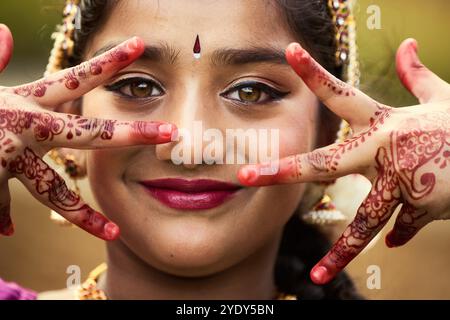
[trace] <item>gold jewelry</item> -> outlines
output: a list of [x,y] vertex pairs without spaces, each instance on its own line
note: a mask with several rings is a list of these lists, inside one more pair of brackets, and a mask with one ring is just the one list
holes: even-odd
[[89,273],[87,280],[81,285],[78,291],[78,300],[107,300],[107,297],[103,290],[97,288],[97,282],[100,275],[104,273],[107,269],[107,263],[102,263]]
[[[356,42],[356,24],[353,13],[353,8],[356,1],[354,0],[328,0],[328,5],[336,31],[336,37],[335,35],[337,49],[336,52],[336,66],[344,66],[343,77],[345,82],[354,87],[359,88],[360,80],[360,72],[358,54],[358,50]],[[341,142],[347,138],[351,133],[351,129],[348,123],[344,120],[343,120],[339,129],[336,142]]]
[[303,215],[302,217],[305,222],[312,224],[325,225],[329,225],[334,224],[347,220],[346,216],[340,211],[336,209],[335,205],[332,201],[330,196],[326,192],[321,199],[308,213]]
[[[358,51],[356,41],[356,24],[352,12],[354,1],[348,0],[328,0],[328,5],[336,31],[336,66],[343,66],[344,81],[354,87],[358,88],[360,83],[360,74],[358,58]],[[348,217],[338,210],[331,197],[328,190],[332,184],[325,184],[324,195],[307,213],[302,215],[302,219],[306,222],[312,224],[327,225],[331,225],[339,223],[348,219]],[[336,143],[342,142],[353,133],[348,122],[344,120],[342,120],[336,136]]]
[[[78,290],[78,299],[81,300],[108,300],[108,299],[104,291],[98,288],[97,287],[97,283],[99,278],[107,269],[107,263],[102,263],[93,270],[90,273],[86,281],[82,284]],[[297,300],[297,297],[294,295],[282,293],[277,291],[276,296],[275,294],[274,300]]]
[[67,67],[65,63],[69,57],[73,54],[74,43],[73,39],[73,35],[76,25],[75,25],[77,17],[79,17],[79,0],[67,0],[63,13],[63,20],[62,24],[57,26],[57,31],[53,33],[51,37],[54,41],[54,45],[52,49],[44,76],[61,70]]

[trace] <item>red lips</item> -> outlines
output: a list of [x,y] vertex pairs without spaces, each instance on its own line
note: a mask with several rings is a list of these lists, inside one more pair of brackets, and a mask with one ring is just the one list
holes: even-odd
[[139,183],[144,186],[151,196],[170,208],[182,210],[201,210],[210,209],[219,206],[227,200],[237,191],[241,188],[239,185],[214,180],[204,179],[190,180],[171,178],[173,179],[161,179],[145,181]]

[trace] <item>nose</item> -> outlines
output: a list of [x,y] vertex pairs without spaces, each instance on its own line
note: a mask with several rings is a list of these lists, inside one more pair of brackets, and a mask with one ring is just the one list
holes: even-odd
[[195,89],[191,87],[181,98],[172,100],[172,106],[167,106],[162,120],[174,123],[178,129],[178,140],[164,144],[160,144],[156,146],[156,156],[158,160],[174,162],[174,164],[181,165],[187,169],[194,169],[203,163],[202,155],[203,153],[203,142],[202,144],[203,131],[208,123],[205,98],[200,89]]

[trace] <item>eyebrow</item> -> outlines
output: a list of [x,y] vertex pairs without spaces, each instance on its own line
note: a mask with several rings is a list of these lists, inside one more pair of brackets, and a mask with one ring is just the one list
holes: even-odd
[[[215,66],[240,65],[254,63],[266,63],[287,65],[288,63],[285,56],[284,50],[270,46],[254,46],[247,48],[240,48],[236,49],[232,48],[221,48],[214,51],[210,58],[210,62]],[[177,62],[180,50],[173,47],[165,43],[161,44],[146,46],[140,59],[149,60],[161,63],[174,64]],[[93,56],[99,55],[115,47],[119,43],[111,43],[96,51]]]
[[239,65],[253,63],[260,63],[283,64],[288,64],[285,55],[284,50],[271,47],[252,47],[250,48],[241,48],[237,49],[225,48],[219,49],[213,52],[211,56],[211,61],[213,65]]
[[[158,44],[160,45],[146,46],[143,53],[139,59],[150,60],[157,62],[161,62],[170,64],[174,64],[177,59],[179,54],[179,50],[176,50],[172,47],[167,44]],[[104,53],[118,45],[120,43],[111,43],[104,46],[98,50],[93,54],[93,57],[97,56]]]

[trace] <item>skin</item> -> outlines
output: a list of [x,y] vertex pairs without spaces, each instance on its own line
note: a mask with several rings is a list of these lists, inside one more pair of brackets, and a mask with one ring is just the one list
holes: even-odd
[[[68,189],[63,179],[40,158],[53,147],[96,148],[166,142],[171,140],[171,136],[174,126],[160,122],[136,122],[100,119],[54,113],[49,105],[79,97],[134,60],[142,54],[143,46],[141,39],[133,38],[100,56],[77,67],[60,72],[32,83],[10,88],[0,87],[1,96],[0,103],[0,146],[0,182],[3,186],[0,193],[0,233],[4,235],[13,235],[14,229],[10,216],[10,197],[6,182],[13,177],[19,179],[37,199],[62,215],[68,220],[89,232],[105,240],[114,240],[120,235],[118,226],[89,206],[76,194]],[[0,28],[0,40],[4,39],[7,45],[12,45],[12,35],[3,24]],[[3,61],[9,59],[11,48]]]
[[[174,165],[169,158],[175,143],[162,146],[90,152],[87,157],[87,171],[96,199],[105,212],[121,226],[122,237],[114,243],[108,243],[108,272],[103,287],[111,298],[159,298],[164,299],[247,298],[266,299],[274,296],[273,267],[283,226],[293,213],[302,197],[304,186],[259,188],[244,188],[222,206],[202,212],[182,212],[165,207],[149,196],[137,181],[156,179],[167,177],[193,179],[205,178],[237,183],[238,165]],[[224,132],[226,128],[259,129],[279,128],[281,141],[292,141],[281,146],[280,154],[285,155],[312,148],[315,137],[315,120],[317,109],[317,99],[306,87],[287,63],[259,63],[232,65],[212,64],[211,59],[214,52],[226,46],[233,49],[247,49],[252,46],[277,48],[282,57],[288,44],[295,39],[270,11],[274,10],[271,5],[263,6],[258,2],[222,1],[186,3],[181,1],[147,2],[131,2],[114,7],[101,31],[94,36],[86,53],[87,58],[106,45],[137,35],[148,45],[166,43],[179,53],[175,63],[142,60],[123,70],[124,74],[109,83],[131,76],[153,77],[163,85],[165,93],[152,101],[139,103],[123,99],[101,88],[95,89],[83,97],[83,108],[85,115],[94,116],[107,113],[119,119],[158,119],[176,124],[178,128],[191,129],[194,120],[201,120],[204,128],[216,128]],[[234,84],[253,79],[291,93],[284,99],[276,102],[247,105],[219,96]],[[199,60],[193,58],[193,46],[198,33],[201,44],[201,56]],[[122,16],[134,17],[125,29],[119,22]],[[283,200],[274,211],[270,204],[281,196]],[[226,21],[227,28],[213,28],[217,21]],[[108,102],[99,108],[99,101]],[[256,32],[248,33],[250,26]],[[229,12],[230,4],[236,9]],[[252,237],[247,236],[252,229]]]
[[362,174],[372,182],[372,188],[358,210],[355,217],[328,253],[311,269],[311,279],[318,284],[327,283],[355,257],[385,225],[396,208],[402,204],[393,229],[386,237],[386,245],[392,248],[406,243],[422,228],[431,221],[449,218],[450,198],[448,183],[450,176],[450,85],[438,77],[421,64],[417,56],[417,42],[409,38],[402,43],[397,53],[397,72],[402,82],[420,101],[421,105],[393,109],[377,102],[356,89],[344,84],[321,68],[299,44],[293,44],[288,48],[287,57],[294,69],[312,91],[334,112],[349,122],[354,132],[346,141],[279,160],[280,171],[271,177],[262,176],[258,173],[265,164],[243,167],[239,173],[240,181],[247,185],[257,186],[305,182],[313,180],[327,181],[352,173]]
[[[14,99],[42,104],[51,109],[83,95],[83,117],[99,117],[106,114],[112,119],[130,124],[139,119],[170,122],[181,128],[189,128],[194,120],[202,120],[205,128],[280,128],[280,156],[284,159],[278,175],[262,178],[257,174],[259,167],[251,166],[240,170],[238,165],[173,165],[170,160],[170,152],[176,143],[87,151],[87,171],[95,197],[103,211],[121,227],[121,238],[108,243],[108,272],[99,285],[110,298],[152,299],[271,298],[274,292],[273,269],[282,229],[302,198],[304,185],[296,182],[331,179],[350,172],[368,171],[375,179],[381,172],[394,171],[399,182],[392,146],[374,138],[391,120],[392,128],[403,128],[396,125],[413,117],[422,119],[424,115],[441,108],[443,103],[425,108],[413,107],[402,113],[377,103],[362,93],[339,82],[318,66],[298,44],[288,45],[296,40],[270,5],[261,7],[260,2],[224,1],[186,3],[181,1],[147,2],[131,1],[120,4],[112,10],[105,24],[91,40],[86,52],[87,60],[103,47],[121,42],[137,34],[147,46],[166,42],[178,52],[177,62],[138,59],[94,83],[108,85],[123,78],[137,75],[157,80],[164,87],[164,94],[146,102],[126,99],[100,86],[88,92],[63,86],[64,80],[53,82],[42,98],[30,93],[26,98],[11,89],[2,92],[2,98],[8,97],[6,111],[12,109]],[[251,185],[286,184],[261,188],[245,188],[239,191],[231,201],[207,212],[181,212],[166,207],[148,196],[137,181],[164,177],[207,178]],[[371,135],[361,146],[373,158],[357,160],[361,154],[346,152],[333,167],[328,165],[325,155],[340,145],[314,151],[316,134],[317,98],[322,99],[336,114],[349,120],[356,135]],[[338,244],[313,270],[312,279],[318,283],[325,283],[359,252],[387,217],[377,210],[374,228],[359,229],[364,219],[356,219]],[[289,64],[257,63],[224,66],[210,63],[212,53],[225,45],[231,48],[247,48],[251,45],[276,47],[282,52],[287,46],[286,57]],[[243,106],[219,95],[243,77],[265,82],[290,93],[278,102]],[[410,77],[417,70],[412,62],[399,66],[401,77],[413,93],[419,94],[416,83],[422,79]],[[387,213],[404,192],[394,184],[389,190],[390,198],[382,200]],[[341,255],[343,244],[358,237],[352,227],[363,231],[359,244]],[[201,37],[202,57],[196,61],[192,55],[193,43],[197,34]],[[424,197],[410,202],[415,208],[404,211],[415,220],[423,216],[416,211]],[[41,100],[59,85],[65,92],[53,101]],[[413,55],[403,43],[398,52],[405,60],[414,61]],[[430,77],[443,88],[449,89],[426,69],[422,69],[427,82]],[[357,212],[359,217],[367,216],[369,211],[361,209]],[[122,22],[124,17],[133,17],[125,27]],[[227,28],[215,28],[218,20]],[[65,134],[65,143],[74,143]],[[73,95],[71,89],[79,91],[79,95]],[[438,188],[439,181],[435,181],[434,190]],[[278,205],[274,213],[273,202]]]

